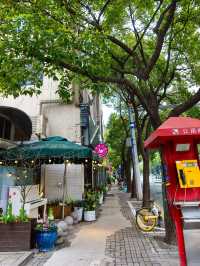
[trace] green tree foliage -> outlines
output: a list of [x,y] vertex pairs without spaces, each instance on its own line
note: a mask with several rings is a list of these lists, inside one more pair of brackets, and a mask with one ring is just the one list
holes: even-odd
[[114,168],[117,168],[122,162],[124,155],[126,152],[126,144],[127,134],[124,128],[124,125],[128,130],[128,121],[126,118],[125,122],[121,120],[120,116],[116,113],[112,113],[110,117],[106,128],[105,136],[105,140],[109,147],[109,154],[108,154],[110,162],[111,162]]
[[[199,72],[199,65],[200,59],[198,51],[200,50],[199,13],[200,9],[199,0],[143,0],[94,0],[25,0],[1,0],[0,7],[0,61],[1,65],[0,72],[0,93],[13,95],[39,93],[41,82],[38,77],[41,72],[60,81],[59,92],[62,97],[70,97],[69,85],[74,79],[79,81],[82,87],[110,95],[111,91],[119,91],[133,102],[137,100],[147,114],[154,129],[158,127],[162,121],[160,106],[175,99],[175,104],[166,112],[167,116],[177,116],[185,112],[195,105],[200,99],[200,88],[192,92],[193,87],[198,87],[200,79]],[[178,98],[185,88],[189,97]],[[34,85],[30,87],[23,86],[27,80],[31,80]]]
[[[174,78],[178,83],[181,79],[197,86],[199,79],[199,73],[198,69],[199,57],[195,51],[199,51],[199,8],[198,1],[183,0],[185,1],[171,0],[158,1],[150,0],[141,1],[119,0],[98,0],[94,1],[88,0],[59,1],[51,0],[42,1],[2,0],[0,5],[1,9],[0,14],[1,21],[0,28],[1,39],[0,44],[0,60],[1,64],[0,75],[0,91],[6,95],[12,95],[40,93],[41,81],[38,77],[41,72],[60,81],[59,92],[62,97],[70,97],[69,85],[73,79],[79,80],[82,87],[90,88],[95,91],[100,91],[109,95],[112,89],[124,91],[131,97],[135,95],[139,100],[155,125],[159,117],[152,109],[164,101],[168,91],[172,89],[169,85]],[[188,108],[195,104],[200,96],[199,90],[195,95],[196,97]],[[172,113],[178,115],[187,108],[183,106],[181,110],[177,109]],[[34,86],[23,86],[27,80],[31,81]]]

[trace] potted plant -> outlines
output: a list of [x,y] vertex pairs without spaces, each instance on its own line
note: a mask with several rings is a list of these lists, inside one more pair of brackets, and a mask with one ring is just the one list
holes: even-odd
[[0,216],[0,250],[1,252],[6,251],[21,251],[30,250],[31,246],[31,242],[32,222],[27,218],[25,211],[21,207],[19,216],[14,216],[12,212],[12,204],[9,199],[6,214]]
[[26,168],[16,168],[16,172],[11,174],[16,180],[16,184],[19,189],[21,196],[21,207],[17,216],[13,215],[13,212],[11,199],[12,195],[9,195],[9,198],[7,206],[6,214],[4,215],[1,214],[0,221],[0,251],[16,251],[29,250],[32,246],[33,241],[32,240],[33,232],[33,228],[35,220],[31,220],[27,217],[25,209],[25,205],[28,194],[31,186],[27,187],[28,184],[30,184],[30,176]]
[[36,233],[35,235],[36,245],[40,252],[46,252],[51,250],[54,248],[56,240],[57,240],[57,227],[53,221],[51,221],[47,220],[47,222],[38,224],[37,225],[35,229]]
[[56,200],[50,200],[52,201],[49,200],[47,204],[47,209],[49,213],[49,209],[51,209],[53,213],[55,219],[60,219],[61,217],[62,211],[62,207],[60,205],[60,200],[58,199],[54,199]]
[[96,193],[93,191],[89,190],[86,194],[85,198],[84,209],[84,221],[95,221],[96,219],[96,214],[97,198],[97,193]]
[[[47,208],[49,210],[51,208],[55,219],[61,219],[62,217],[62,204],[60,200],[58,199],[54,200],[48,201]],[[71,200],[70,202],[68,198],[65,203],[64,211],[64,215],[65,217],[70,215],[72,211],[72,207],[73,205]]]
[[74,210],[77,214],[78,218],[78,221],[82,221],[83,216],[84,202],[83,200],[77,200],[79,201],[75,201],[74,204]]
[[65,215],[66,216],[70,215],[74,208],[74,200],[72,198],[68,197],[66,197],[65,204],[65,209],[66,209],[68,213],[69,214]]
[[99,202],[99,205],[102,205],[103,204],[104,196],[104,186],[102,185],[98,187],[97,190]]

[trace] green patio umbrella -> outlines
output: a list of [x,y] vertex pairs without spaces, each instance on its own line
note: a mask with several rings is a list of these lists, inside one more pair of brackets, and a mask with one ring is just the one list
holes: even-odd
[[86,159],[92,159],[92,151],[91,149],[74,143],[62,137],[58,136],[51,137],[45,138],[39,141],[27,144],[22,144],[14,148],[9,149],[5,151],[0,152],[0,156],[1,160],[6,161],[12,162],[17,160],[18,162],[23,161],[41,160],[40,161],[49,159],[50,158],[58,159],[69,160],[76,163],[76,162],[83,161]]
[[22,144],[14,148],[5,151],[1,151],[0,154],[1,163],[4,162],[8,165],[17,165],[15,166],[23,165],[29,163],[36,163],[36,162],[40,164],[45,163],[64,163],[65,165],[64,173],[63,178],[63,217],[64,215],[64,206],[66,187],[66,180],[67,164],[69,161],[75,163],[81,163],[87,161],[88,159],[92,159],[92,149],[73,143],[62,137],[58,136],[53,137],[49,137],[33,143],[26,144]]

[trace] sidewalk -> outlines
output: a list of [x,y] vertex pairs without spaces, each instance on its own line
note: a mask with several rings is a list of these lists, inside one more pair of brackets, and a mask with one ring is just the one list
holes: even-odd
[[105,255],[105,246],[107,237],[114,234],[117,231],[122,229],[127,226],[130,226],[130,224],[121,213],[118,198],[116,194],[116,190],[113,190],[108,196],[104,205],[102,208],[102,211],[97,221],[93,223],[83,224],[80,229],[76,237],[72,242],[71,246],[55,252],[51,258],[47,262],[44,266],[85,266],[110,265],[114,265],[113,258]]
[[26,251],[22,252],[0,252],[0,266],[20,266],[25,265],[28,260],[29,262],[31,255],[32,257],[32,252]]
[[129,221],[131,226],[125,228],[119,231],[115,232],[115,234],[109,237],[107,241],[107,254],[112,256],[115,258],[114,265],[126,265],[130,266],[133,265],[137,266],[141,265],[156,266],[160,265],[161,266],[178,266],[179,264],[178,254],[177,247],[168,245],[163,242],[163,238],[164,236],[163,232],[156,232],[144,233],[139,230],[136,226],[134,220],[133,215],[127,203],[130,198],[128,194],[121,192],[117,193],[121,207],[121,211],[124,216]]
[[176,247],[167,245],[158,239],[156,239],[153,233],[149,234],[140,232],[135,225],[132,214],[128,206],[127,201],[129,199],[129,195],[123,192],[119,192],[115,186],[107,197],[102,209],[100,216],[96,222],[92,223],[83,223],[77,226],[79,230],[75,237],[72,241],[70,246],[54,252],[52,256],[48,259],[46,263],[38,258],[34,261],[34,265],[57,266],[122,266],[143,266],[141,265],[156,266],[160,265],[162,266],[169,265],[174,266],[179,265],[177,251]]

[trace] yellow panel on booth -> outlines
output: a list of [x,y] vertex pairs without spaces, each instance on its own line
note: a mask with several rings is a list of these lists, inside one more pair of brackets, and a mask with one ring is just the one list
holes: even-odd
[[182,161],[176,161],[176,166],[178,174],[179,183],[181,188],[191,188],[200,187],[200,170],[198,165],[197,160],[184,160]]

